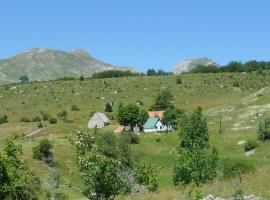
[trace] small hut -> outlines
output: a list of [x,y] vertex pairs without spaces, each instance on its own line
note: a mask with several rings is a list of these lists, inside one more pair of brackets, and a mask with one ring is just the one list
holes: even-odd
[[95,113],[94,114],[88,123],[88,128],[92,129],[93,128],[102,128],[107,125],[111,123],[110,122],[108,118],[104,113],[97,112]]

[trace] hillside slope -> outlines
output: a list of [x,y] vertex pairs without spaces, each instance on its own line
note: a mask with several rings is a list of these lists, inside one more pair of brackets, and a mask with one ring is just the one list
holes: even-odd
[[[32,147],[36,145],[41,138],[48,138],[54,142],[55,156],[59,170],[64,178],[77,187],[79,187],[82,179],[76,168],[72,148],[68,139],[72,130],[79,128],[86,128],[89,117],[95,111],[104,112],[104,108],[107,102],[113,102],[113,111],[116,115],[119,103],[133,103],[142,102],[141,108],[148,109],[153,102],[154,98],[160,90],[167,89],[173,91],[174,102],[177,107],[186,109],[187,114],[198,106],[202,107],[207,118],[211,144],[215,145],[219,152],[220,159],[231,157],[242,159],[247,159],[256,166],[256,172],[243,176],[243,186],[246,193],[261,196],[268,200],[270,196],[270,159],[269,154],[270,148],[269,141],[260,143],[254,155],[246,157],[244,153],[244,146],[237,144],[241,141],[255,140],[257,136],[257,129],[259,122],[270,115],[270,107],[269,103],[270,93],[270,71],[266,71],[262,74],[254,72],[250,73],[187,74],[181,74],[182,84],[176,84],[176,76],[130,77],[102,79],[89,79],[82,81],[77,80],[65,81],[58,81],[0,86],[0,115],[7,115],[10,122],[0,125],[0,146],[5,138],[10,137],[23,146],[23,152],[22,156],[42,179],[48,176],[48,169],[43,163],[32,158]],[[130,198],[134,200],[151,200],[178,199],[185,191],[184,187],[173,187],[172,173],[175,148],[179,141],[177,131],[170,134],[147,134],[141,133],[140,138],[141,143],[132,145],[132,152],[134,156],[135,163],[140,162],[150,163],[156,168],[160,192],[144,194]],[[59,112],[66,110],[72,123],[67,123],[59,119],[58,123],[53,125],[46,121],[42,121],[46,129],[33,139],[26,139],[22,136],[37,130],[37,122],[23,123],[19,120],[23,117],[31,118],[40,115],[41,110],[56,118]],[[222,195],[233,194],[238,183],[238,179],[225,179],[220,177],[200,187],[205,194]],[[84,197],[70,188],[63,188],[64,192],[72,199],[84,199]],[[115,117],[111,125],[106,127],[105,131],[113,131],[119,126]],[[223,132],[219,134],[220,112],[222,117],[222,126]],[[76,105],[81,109],[78,111],[71,111],[72,105]],[[239,87],[234,87],[235,82],[239,82]],[[128,199],[120,196],[116,199]],[[258,110],[259,116],[255,115]]]
[[[91,56],[86,50],[80,49],[69,52],[62,51],[54,49],[38,48],[34,48],[29,51],[20,54],[5,60],[0,60],[0,82],[18,82],[20,77],[24,75],[28,76],[31,81],[35,80],[39,81],[44,80],[51,80],[56,79],[62,77],[78,77],[82,75],[88,77],[97,72],[109,70],[118,69],[116,66],[109,64],[103,62]],[[136,70],[132,68],[128,70]],[[123,70],[127,70],[124,67]]]

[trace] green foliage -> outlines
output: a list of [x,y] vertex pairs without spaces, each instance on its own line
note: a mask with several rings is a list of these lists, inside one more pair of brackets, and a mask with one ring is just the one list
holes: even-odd
[[258,145],[259,145],[257,141],[253,140],[249,140],[249,142],[248,140],[244,147],[245,151],[249,151],[254,149],[258,147]]
[[80,111],[79,107],[78,106],[74,104],[71,108],[71,111]]
[[264,121],[259,123],[258,132],[258,136],[259,140],[264,141],[268,139],[270,139],[270,118],[266,118]]
[[171,101],[173,101],[173,97],[172,93],[168,90],[164,90],[160,92],[155,99],[155,100],[154,104],[150,107],[150,110],[155,110],[157,111],[164,110],[172,108],[174,108],[173,102]]
[[119,137],[117,141],[118,157],[119,162],[120,160],[121,165],[126,166],[124,167],[132,168],[133,164],[132,154],[130,144],[130,138],[126,135],[125,134],[120,136]]
[[184,110],[176,108],[172,108],[168,109],[164,112],[163,121],[165,124],[170,125],[174,125],[176,126],[181,118],[184,114]]
[[49,123],[52,124],[56,124],[57,123],[57,119],[53,117],[50,117],[49,119]]
[[80,81],[84,81],[84,76],[80,76],[79,79]]
[[99,199],[101,200],[114,199],[116,195],[120,194],[123,184],[120,174],[118,170],[118,163],[117,161],[100,154],[94,151],[90,151],[82,159],[81,165],[80,167],[82,171],[84,183],[84,192],[83,190],[84,195],[93,200]]
[[158,189],[158,183],[155,172],[154,168],[150,165],[148,165],[144,163],[138,163],[134,168],[133,175],[134,177],[140,185],[141,184],[147,186],[148,190],[151,191],[157,191]]
[[156,76],[157,74],[155,70],[156,69],[148,69],[146,73],[147,76]]
[[[84,189],[83,191],[84,195],[93,200],[100,199],[100,200],[104,199],[114,199],[121,191],[124,186],[122,180],[119,170],[119,161],[118,161],[109,157],[116,157],[117,153],[114,149],[118,150],[117,149],[118,144],[115,136],[110,133],[105,133],[95,138],[96,132],[88,129],[75,132],[72,142],[75,152],[77,164],[79,168],[82,173],[84,184]],[[127,150],[124,147],[123,150]]]
[[62,120],[66,121],[67,119],[67,114],[68,116],[67,111],[63,110],[63,111],[57,114],[57,117]]
[[40,141],[39,141],[38,145],[33,147],[32,152],[33,150],[33,157],[36,159],[40,160],[44,160],[46,161],[47,159],[51,159],[52,156],[53,158],[52,149],[53,151],[53,146],[52,141],[51,143],[48,139],[44,139]]
[[130,132],[126,133],[127,136],[128,137],[131,144],[139,144],[140,143],[140,139],[139,135],[133,132]]
[[252,60],[245,63],[242,63],[237,61],[233,61],[224,66],[220,67],[214,66],[206,66],[200,65],[190,71],[190,73],[210,73],[229,72],[243,72],[260,71],[268,69],[270,69],[270,62],[258,61]]
[[24,75],[19,78],[20,82],[24,84],[24,83],[28,83],[29,82],[29,78],[25,75]]
[[233,87],[239,87],[240,86],[239,81],[234,81],[233,83]]
[[149,117],[148,112],[147,111],[143,109],[144,110],[141,110],[138,116],[138,117],[137,121],[138,125],[142,127],[146,122]]
[[8,119],[7,115],[2,115],[4,116],[0,116],[0,124],[8,123]]
[[10,140],[6,140],[4,144],[4,153],[2,157],[0,157],[0,199],[4,199],[11,200],[15,199],[26,200],[32,199],[33,200],[38,199],[40,188],[40,181],[36,175],[28,168],[26,164],[17,157],[17,153],[21,152],[21,145],[16,145]]
[[99,152],[107,157],[108,157],[116,159],[118,154],[116,146],[117,146],[117,139],[115,134],[111,132],[107,132],[103,133],[99,133],[97,136],[96,140],[97,148],[98,152]]
[[30,118],[26,117],[21,117],[20,122],[31,122]]
[[108,102],[107,101],[105,108],[105,112],[113,112],[113,110],[112,105]]
[[196,184],[197,183],[191,182],[193,183],[189,184],[186,191],[187,191],[186,194],[185,199],[190,200],[199,200],[203,199],[203,194],[201,190],[200,190]]
[[118,111],[117,117],[119,122],[123,125],[129,125],[134,126],[137,122],[138,124],[138,118],[140,111],[139,107],[135,104],[129,104],[125,105],[122,105]]
[[36,116],[32,118],[32,122],[40,122],[42,120],[40,116]]
[[39,129],[43,128],[44,126],[40,121],[37,126]]
[[178,154],[175,159],[174,169],[173,176],[173,181],[175,185],[182,183],[188,184],[194,181],[197,184],[201,184],[213,179],[216,175],[216,170],[218,162],[218,153],[216,148],[211,148],[209,144],[209,138],[207,125],[206,118],[203,116],[201,108],[197,108],[191,116],[185,116],[182,120],[180,126],[180,133],[182,140],[178,148]]
[[231,178],[239,175],[248,173],[253,172],[255,171],[255,167],[253,163],[249,160],[241,158],[227,158],[222,161],[222,170],[224,178]]
[[182,84],[182,81],[181,76],[177,75],[179,76],[176,76],[176,84]]
[[41,114],[44,121],[48,121],[50,117],[51,116],[43,111],[41,111]]
[[91,78],[96,79],[108,78],[119,77],[125,77],[136,76],[140,76],[143,74],[139,73],[134,73],[130,71],[126,70],[128,71],[116,70],[109,70],[107,71],[99,72],[92,75]]

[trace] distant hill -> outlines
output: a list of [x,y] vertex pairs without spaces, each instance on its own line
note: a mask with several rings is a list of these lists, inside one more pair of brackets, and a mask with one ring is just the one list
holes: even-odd
[[173,72],[175,74],[179,74],[183,72],[187,72],[195,68],[200,65],[208,66],[211,65],[218,66],[218,64],[214,61],[210,59],[205,57],[205,58],[194,59],[186,60],[183,61],[176,65]]
[[15,56],[8,59],[0,60],[0,82],[18,82],[20,77],[24,75],[28,76],[31,81],[35,80],[39,81],[46,80],[51,80],[63,77],[78,77],[82,75],[89,78],[93,73],[102,71],[119,69],[122,70],[129,70],[133,72],[138,72],[139,70],[129,67],[125,67],[121,68],[101,61],[91,56],[86,50],[80,49],[69,52],[62,51],[54,49],[40,48],[34,48],[29,51],[20,54]]

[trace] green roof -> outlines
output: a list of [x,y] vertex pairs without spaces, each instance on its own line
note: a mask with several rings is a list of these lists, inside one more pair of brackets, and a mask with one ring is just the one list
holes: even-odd
[[155,118],[148,118],[147,122],[146,123],[144,128],[147,129],[151,129],[155,128],[156,124],[158,123],[159,119],[158,117],[153,117]]

